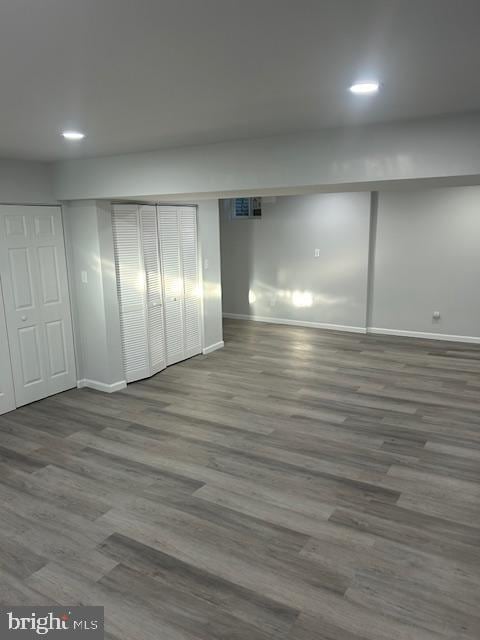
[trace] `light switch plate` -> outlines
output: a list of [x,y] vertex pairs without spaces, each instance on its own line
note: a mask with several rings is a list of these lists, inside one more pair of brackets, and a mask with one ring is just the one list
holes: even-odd
[[81,273],[81,281],[83,284],[87,284],[88,282],[88,274],[86,270],[82,270]]

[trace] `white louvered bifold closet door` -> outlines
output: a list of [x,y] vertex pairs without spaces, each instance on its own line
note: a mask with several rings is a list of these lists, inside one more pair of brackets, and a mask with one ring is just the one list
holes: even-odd
[[165,325],[167,366],[201,353],[202,348],[201,331],[201,300],[198,259],[196,207],[157,206],[164,293]]
[[183,271],[184,299],[184,327],[185,333],[184,346],[186,358],[199,354],[202,349],[201,324],[201,303],[198,256],[197,241],[197,230],[196,207],[180,207],[178,211],[181,254],[181,259]]
[[119,302],[122,346],[125,372],[127,383],[150,376],[150,372],[146,309],[146,297],[145,276],[140,234],[139,209],[138,205],[114,205],[112,213],[112,219],[115,255],[118,298]]
[[156,206],[141,206],[140,211],[141,237],[143,250],[146,288],[148,344],[150,361],[150,376],[166,368],[165,330],[164,325],[163,298],[158,236]]
[[157,206],[158,216],[158,223],[161,253],[163,283],[164,287],[165,333],[165,338],[167,358],[167,366],[185,359],[185,355],[183,285],[183,278],[181,261],[179,223],[177,207]]
[[166,367],[166,359],[161,269],[158,242],[156,207],[148,205],[113,205],[112,218],[117,279],[117,285],[120,313],[122,345],[126,380],[130,382],[153,375]]

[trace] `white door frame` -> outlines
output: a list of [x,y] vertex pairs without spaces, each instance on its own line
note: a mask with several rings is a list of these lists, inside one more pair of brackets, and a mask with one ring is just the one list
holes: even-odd
[[4,304],[1,277],[0,278],[0,364],[0,414],[6,413],[16,408],[16,404],[13,380],[10,349],[9,347],[6,320],[4,309]]

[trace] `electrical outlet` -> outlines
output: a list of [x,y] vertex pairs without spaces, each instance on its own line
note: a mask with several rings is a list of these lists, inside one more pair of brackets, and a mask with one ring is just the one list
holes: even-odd
[[435,320],[439,320],[441,316],[441,315],[439,311],[434,311],[433,314],[433,319]]
[[87,284],[88,282],[88,275],[87,271],[83,270],[81,272],[81,281],[83,284]]

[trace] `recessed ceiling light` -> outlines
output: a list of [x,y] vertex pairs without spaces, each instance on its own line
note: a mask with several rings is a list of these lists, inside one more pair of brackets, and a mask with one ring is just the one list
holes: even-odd
[[77,131],[73,131],[69,130],[70,131],[65,131],[61,134],[65,139],[74,141],[83,139],[86,135],[82,133]]
[[350,91],[355,94],[369,94],[377,92],[379,88],[379,83],[372,81],[370,82],[363,82],[355,83],[350,86]]

